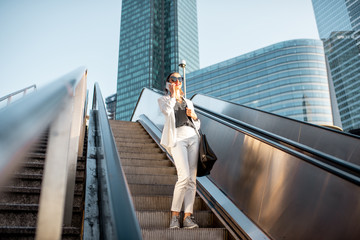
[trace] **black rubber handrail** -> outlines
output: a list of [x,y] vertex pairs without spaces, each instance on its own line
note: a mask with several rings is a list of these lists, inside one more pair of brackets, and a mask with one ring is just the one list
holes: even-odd
[[97,155],[101,155],[104,157],[99,161],[105,161],[105,163],[107,174],[107,192],[109,201],[108,205],[110,209],[111,219],[109,223],[113,225],[113,229],[116,233],[113,239],[142,239],[140,227],[138,222],[128,186],[120,162],[120,158],[117,151],[116,145],[110,126],[105,106],[98,83],[95,83],[94,89],[93,110],[97,110],[98,132],[100,134],[100,138],[102,151]]
[[330,172],[357,185],[360,185],[360,168],[358,165],[350,163],[332,156],[298,143],[274,134],[263,130],[241,121],[222,114],[215,113],[211,111],[195,105],[196,112],[209,118],[246,134],[258,139],[284,151],[289,153],[325,170]]

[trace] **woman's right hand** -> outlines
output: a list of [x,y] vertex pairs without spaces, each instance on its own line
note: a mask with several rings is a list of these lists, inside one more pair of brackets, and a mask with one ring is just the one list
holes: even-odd
[[170,91],[170,95],[171,97],[175,97],[175,84],[174,83],[170,83],[169,89]]

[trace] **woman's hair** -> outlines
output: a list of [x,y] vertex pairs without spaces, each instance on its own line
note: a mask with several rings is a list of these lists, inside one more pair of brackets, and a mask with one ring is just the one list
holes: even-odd
[[167,76],[166,81],[167,82],[169,82],[169,80],[172,74],[173,76],[174,73],[178,73],[179,72],[174,72],[176,71],[172,72]]
[[[179,73],[175,71],[173,72],[172,72],[167,76],[165,84],[165,92],[166,94],[170,94],[170,92],[166,87],[166,83],[171,81],[169,81],[169,80],[172,75],[176,73]],[[183,98],[184,94],[182,90],[183,89],[180,89],[180,93]]]

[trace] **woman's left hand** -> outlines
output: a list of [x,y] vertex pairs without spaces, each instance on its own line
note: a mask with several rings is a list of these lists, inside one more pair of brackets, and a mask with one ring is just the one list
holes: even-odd
[[191,117],[193,120],[197,120],[197,116],[193,110],[189,108],[186,108],[186,112],[187,116]]

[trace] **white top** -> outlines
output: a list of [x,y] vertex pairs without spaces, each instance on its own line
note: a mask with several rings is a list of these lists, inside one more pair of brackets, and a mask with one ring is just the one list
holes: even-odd
[[[171,95],[166,95],[164,96],[163,96],[158,99],[158,103],[161,111],[163,113],[165,117],[165,121],[161,139],[160,144],[166,148],[168,150],[176,145],[176,129],[175,120],[174,107],[176,103],[176,99],[171,97],[169,96]],[[200,120],[198,119],[195,121],[191,119],[197,131],[197,133],[200,128]],[[192,101],[184,98],[187,104],[188,108],[193,110],[194,112],[194,107]]]

